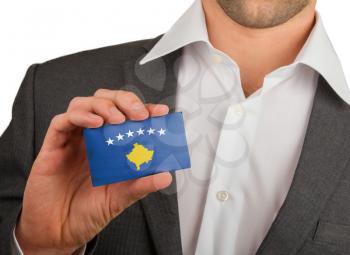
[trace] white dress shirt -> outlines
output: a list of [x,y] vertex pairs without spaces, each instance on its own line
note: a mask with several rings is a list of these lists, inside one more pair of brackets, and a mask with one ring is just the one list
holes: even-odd
[[341,66],[325,31],[319,15],[309,38],[293,64],[279,68],[266,76],[262,88],[246,98],[242,90],[239,67],[235,61],[222,52],[214,48],[208,38],[205,17],[200,0],[196,0],[190,8],[140,62],[144,64],[184,47],[183,55],[179,61],[177,110],[184,112],[187,136],[189,143],[192,166],[189,170],[176,172],[182,245],[184,254],[233,254],[237,255],[254,254],[262,242],[286,197],[292,181],[303,143],[319,75],[322,75],[345,101],[350,102],[349,92]]
[[[139,63],[142,64],[157,59],[183,47],[183,55],[178,61],[178,75],[177,110],[183,111],[192,165],[191,169],[176,172],[182,245],[184,255],[201,254],[226,254],[237,255],[254,254],[263,240],[286,197],[292,181],[303,143],[319,75],[323,76],[344,101],[350,103],[349,92],[341,66],[325,31],[319,15],[309,38],[293,64],[279,68],[266,76],[262,87],[247,98],[242,91],[239,67],[235,61],[222,52],[214,48],[209,41],[201,0],[197,0]],[[14,237],[14,254],[21,254],[20,249]]]

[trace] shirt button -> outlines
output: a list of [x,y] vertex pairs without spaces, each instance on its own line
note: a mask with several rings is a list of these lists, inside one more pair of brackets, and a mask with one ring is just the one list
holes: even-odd
[[222,61],[222,57],[221,56],[217,54],[213,54],[212,57],[212,61],[217,64],[221,63]]
[[231,110],[236,114],[241,116],[242,115],[244,114],[244,109],[242,105],[241,104],[238,104],[231,106]]
[[228,200],[230,196],[229,192],[225,191],[220,191],[218,192],[217,192],[216,196],[217,200],[219,200],[221,202],[227,201]]

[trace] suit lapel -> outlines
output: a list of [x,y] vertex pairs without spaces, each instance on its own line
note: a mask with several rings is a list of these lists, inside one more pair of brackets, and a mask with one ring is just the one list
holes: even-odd
[[[177,80],[174,65],[176,61],[181,55],[182,49],[178,50],[164,57],[139,66],[139,62],[154,45],[158,41],[160,37],[154,39],[147,42],[143,45],[146,52],[136,60],[127,62],[124,66],[124,72],[125,84],[129,84],[126,89],[131,90],[140,96],[145,102],[154,103],[163,103],[168,105],[171,111],[175,110]],[[149,195],[145,198],[141,200],[141,205],[144,211],[145,216],[157,254],[182,254],[181,240],[179,219],[177,199],[177,192],[175,175],[172,173],[173,179],[171,186],[166,189]]]
[[311,115],[302,151],[295,175],[289,192],[285,201],[268,234],[259,249],[257,254],[261,255],[274,254],[295,254],[302,245],[308,235],[317,224],[320,214],[328,199],[336,187],[349,158],[350,151],[349,132],[350,120],[349,107],[337,96],[324,79],[320,77]]

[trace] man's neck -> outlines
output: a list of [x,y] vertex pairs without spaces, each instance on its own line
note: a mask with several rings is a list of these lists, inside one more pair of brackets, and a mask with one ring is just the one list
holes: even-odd
[[227,16],[223,10],[217,2],[213,0],[202,0],[205,14],[209,38],[214,47],[222,51],[236,61],[240,68],[242,86],[246,96],[250,95],[260,88],[263,84],[264,77],[279,67],[293,63],[308,37],[313,27],[315,20],[315,8],[314,4],[308,6],[301,12],[286,23],[272,28],[260,29],[254,29],[245,27],[240,25]]

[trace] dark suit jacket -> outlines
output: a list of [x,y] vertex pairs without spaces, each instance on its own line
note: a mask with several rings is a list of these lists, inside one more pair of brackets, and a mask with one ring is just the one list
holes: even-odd
[[[181,54],[181,49],[158,60],[152,61],[142,66],[137,63],[151,48],[159,38],[82,52],[49,61],[29,68],[14,103],[12,121],[0,140],[0,254],[10,254],[10,239],[21,205],[24,188],[33,162],[40,148],[50,121],[54,115],[65,111],[69,102],[73,97],[92,95],[98,88],[127,89],[135,92],[146,102],[165,102],[174,109],[177,82],[176,77],[176,60]],[[277,217],[258,251],[260,255],[289,254],[350,254],[350,108],[331,88],[324,79],[320,77],[312,112],[302,152],[290,191]],[[165,192],[158,192],[150,195],[127,209],[107,226],[88,246],[89,253],[98,254],[182,254],[176,191],[176,182]]]

